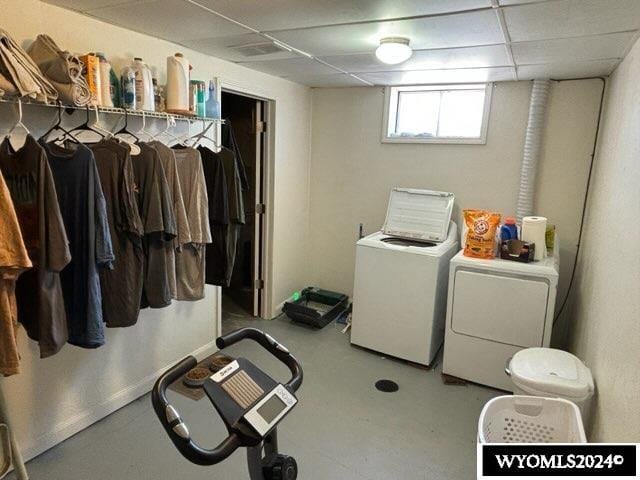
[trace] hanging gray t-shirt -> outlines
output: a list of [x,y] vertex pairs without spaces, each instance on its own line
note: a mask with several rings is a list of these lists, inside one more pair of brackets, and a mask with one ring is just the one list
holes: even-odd
[[167,274],[172,298],[177,298],[177,290],[175,266],[175,251],[180,250],[183,246],[191,241],[189,226],[180,183],[178,176],[176,157],[173,150],[162,143],[158,141],[152,141],[147,144],[157,152],[161,161],[164,171],[176,221],[177,235],[172,242],[166,242],[166,254]]
[[69,241],[72,260],[60,273],[69,331],[69,343],[86,348],[95,348],[104,344],[104,326],[102,310],[102,300],[98,268],[112,268],[114,257],[104,198],[93,153],[89,148],[82,144],[75,145],[75,150],[65,148],[55,144],[43,144],[54,179],[60,209]]
[[131,156],[136,184],[138,188],[138,207],[144,230],[143,244],[145,256],[143,296],[141,302],[142,307],[162,308],[169,305],[172,299],[167,262],[167,243],[171,244],[177,233],[176,221],[170,194],[161,160],[156,150],[144,143],[140,143],[140,154]]
[[176,252],[177,299],[182,300],[198,300],[204,297],[205,269],[205,244],[211,243],[211,233],[209,223],[208,201],[206,186],[200,153],[193,148],[175,147],[174,152],[177,160],[178,174],[184,200],[191,237],[191,242],[183,247],[181,251]]

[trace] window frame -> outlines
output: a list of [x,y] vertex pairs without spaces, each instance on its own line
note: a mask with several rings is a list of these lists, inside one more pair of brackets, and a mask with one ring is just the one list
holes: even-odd
[[[483,145],[487,143],[487,136],[493,86],[493,82],[481,83],[457,84],[411,85],[401,85],[384,87],[384,105],[381,134],[381,143],[454,144],[478,144]],[[412,137],[406,136],[388,136],[388,130],[389,120],[391,109],[390,101],[392,89],[404,89],[417,91],[422,90],[440,91],[455,90],[479,90],[479,87],[485,87],[485,94],[480,137],[436,137],[416,136]]]

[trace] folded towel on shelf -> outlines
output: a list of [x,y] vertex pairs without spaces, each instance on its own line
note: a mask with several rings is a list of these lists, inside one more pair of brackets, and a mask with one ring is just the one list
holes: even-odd
[[62,102],[85,107],[91,100],[91,93],[85,78],[82,74],[83,64],[79,58],[67,51],[63,51],[52,38],[44,34],[40,34],[27,50],[30,57],[37,65],[48,80],[55,88]]
[[6,31],[0,29],[0,91],[5,95],[10,96],[29,97],[45,103],[55,102],[58,97],[57,91],[42,73],[37,65]]

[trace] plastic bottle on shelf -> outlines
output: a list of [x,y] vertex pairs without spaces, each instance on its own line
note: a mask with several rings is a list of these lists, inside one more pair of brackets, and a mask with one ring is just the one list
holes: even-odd
[[136,72],[131,66],[127,66],[122,70],[121,79],[121,107],[127,109],[136,109]]
[[120,80],[112,66],[109,73],[110,93],[111,101],[114,107],[121,107],[121,96],[120,91],[121,89]]
[[205,82],[199,82],[197,89],[197,115],[200,117],[206,117],[206,108],[205,95],[206,97],[205,88]]
[[158,85],[156,77],[152,79],[152,83],[153,81],[154,96],[155,112],[165,112],[165,101],[162,87]]
[[140,110],[153,111],[155,110],[155,105],[151,70],[149,68],[140,57],[135,57],[132,67],[135,73],[135,83],[136,109]]
[[190,88],[189,84],[190,74],[189,75],[190,68],[189,61],[179,52],[167,58],[167,81],[165,91],[165,96],[166,110],[169,111],[186,113],[189,109],[189,94]]
[[518,237],[516,221],[515,217],[505,217],[503,225],[500,228],[500,241],[506,241],[512,239],[517,239]]
[[216,94],[215,87],[212,79],[209,83],[208,98],[206,102],[206,116],[210,118],[220,118],[220,112],[219,103],[217,99]]
[[87,82],[91,95],[90,105],[102,105],[102,94],[100,70],[100,60],[93,52],[79,57],[83,64],[83,74]]
[[197,105],[198,101],[197,97],[198,87],[198,80],[190,80],[189,85],[189,112],[193,114],[197,114]]
[[100,105],[107,107],[113,107],[114,105],[112,100],[110,75],[111,69],[111,65],[106,59],[105,55],[101,52],[97,52],[96,55],[99,60],[100,84],[100,89],[101,93],[100,98]]

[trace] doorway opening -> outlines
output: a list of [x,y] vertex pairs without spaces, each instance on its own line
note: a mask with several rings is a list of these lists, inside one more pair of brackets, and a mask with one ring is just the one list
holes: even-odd
[[222,140],[224,145],[235,150],[236,157],[242,164],[246,177],[243,181],[242,198],[245,223],[239,227],[230,284],[222,289],[222,319],[233,317],[251,316],[258,317],[264,315],[265,291],[265,164],[266,148],[265,129],[266,101],[223,89],[221,93],[221,112],[228,125],[223,128]]

